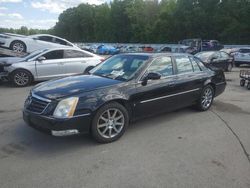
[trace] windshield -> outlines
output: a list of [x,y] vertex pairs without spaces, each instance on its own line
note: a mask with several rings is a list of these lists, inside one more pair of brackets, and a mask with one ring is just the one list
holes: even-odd
[[134,75],[139,69],[149,58],[149,56],[143,55],[118,55],[110,58],[89,72],[91,73],[91,74],[109,78],[124,81],[126,81],[132,78],[133,78]]
[[23,56],[25,59],[26,60],[28,60],[34,57],[35,57],[43,52],[47,51],[47,49],[42,49],[44,50],[37,50],[27,55]]

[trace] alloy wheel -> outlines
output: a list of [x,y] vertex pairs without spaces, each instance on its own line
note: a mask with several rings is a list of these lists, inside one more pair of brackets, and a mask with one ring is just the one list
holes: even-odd
[[20,52],[24,52],[25,47],[24,46],[22,43],[17,42],[13,44],[13,51],[20,53]]
[[211,88],[209,87],[207,87],[204,91],[202,97],[201,103],[204,109],[208,109],[210,106],[212,102],[213,98],[213,92]]
[[125,118],[123,114],[119,109],[115,108],[112,108],[105,110],[100,116],[97,122],[97,128],[98,132],[102,137],[107,138],[112,138],[118,135],[122,130],[125,124]]
[[14,81],[18,86],[22,86],[26,85],[29,81],[29,79],[30,79],[28,74],[24,72],[19,72],[15,74],[14,77]]

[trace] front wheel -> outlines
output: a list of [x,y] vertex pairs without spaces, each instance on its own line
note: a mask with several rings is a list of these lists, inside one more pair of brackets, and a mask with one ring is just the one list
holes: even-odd
[[94,139],[98,142],[103,143],[107,143],[112,142],[120,138],[124,133],[129,123],[129,116],[127,111],[125,107],[120,104],[116,102],[111,102],[101,107],[97,112],[93,120],[91,130],[92,135]]
[[14,86],[19,87],[24,87],[30,85],[32,81],[32,77],[31,73],[25,70],[18,70],[14,71],[11,75],[10,79]]
[[204,87],[201,93],[200,99],[198,101],[196,107],[197,105],[198,110],[203,111],[204,111],[208,110],[211,106],[213,101],[214,95],[214,90],[212,86],[210,85],[208,85]]

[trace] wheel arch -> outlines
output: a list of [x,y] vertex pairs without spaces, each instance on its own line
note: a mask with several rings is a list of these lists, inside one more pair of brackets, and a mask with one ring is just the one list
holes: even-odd
[[[131,120],[132,114],[132,109],[130,105],[129,106],[129,101],[123,98],[114,98],[116,99],[112,99],[104,102],[95,109],[93,115],[92,113],[92,117],[93,117],[94,117],[98,110],[105,105],[109,104],[110,103],[115,102],[121,105],[127,110],[129,117],[129,121]],[[91,132],[91,125],[89,128],[89,132]],[[92,118],[91,123],[92,125],[93,118]]]
[[25,71],[30,73],[32,77],[32,83],[34,80],[34,76],[31,71],[28,70],[24,68],[18,68],[16,69],[11,72],[10,71],[9,77],[11,77],[15,72],[20,71]]

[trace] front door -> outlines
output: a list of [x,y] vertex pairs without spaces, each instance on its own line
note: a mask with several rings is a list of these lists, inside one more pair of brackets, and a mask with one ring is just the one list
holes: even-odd
[[176,91],[175,90],[175,79],[176,75],[174,75],[172,60],[170,57],[162,57],[155,59],[147,69],[144,75],[145,76],[150,72],[156,72],[162,75],[159,80],[148,80],[146,85],[143,85],[141,81],[136,83],[137,93],[133,98],[134,104],[134,117],[137,118],[144,116],[152,115],[164,111],[168,111],[172,110],[175,106],[176,101],[174,100]]
[[63,65],[63,50],[55,50],[51,51],[41,55],[41,56],[45,57],[45,60],[40,61],[36,60],[36,65],[37,79],[40,80],[47,80],[53,78],[64,76]]

